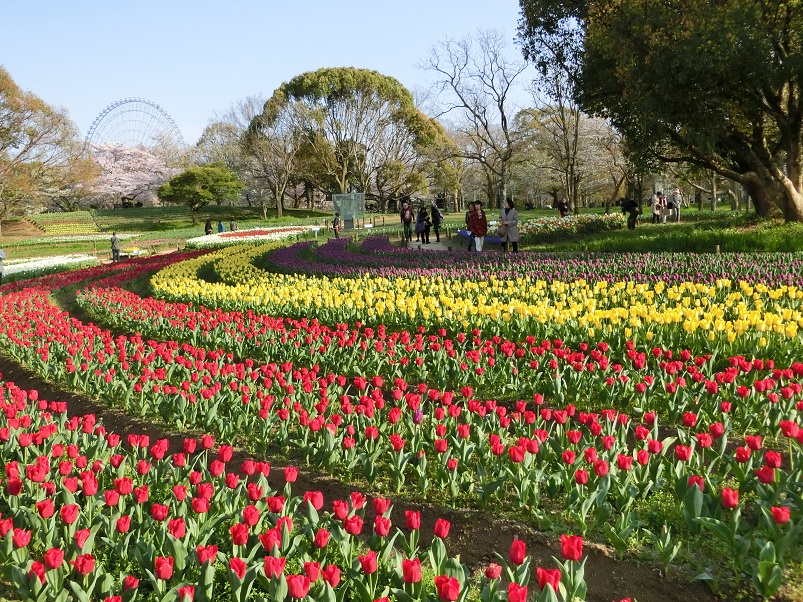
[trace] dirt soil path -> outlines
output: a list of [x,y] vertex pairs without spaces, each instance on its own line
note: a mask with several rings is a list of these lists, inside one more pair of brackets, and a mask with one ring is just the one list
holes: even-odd
[[[403,525],[405,509],[420,510],[422,517],[422,544],[426,545],[437,518],[445,518],[453,524],[447,542],[448,553],[456,555],[473,570],[482,570],[495,559],[494,551],[506,557],[514,536],[525,541],[533,561],[531,591],[536,591],[535,566],[554,567],[552,556],[560,558],[560,545],[555,537],[541,533],[528,525],[502,519],[486,512],[420,505],[401,499],[395,501],[392,519],[395,525]],[[702,583],[689,583],[679,577],[666,579],[660,577],[657,569],[628,562],[618,562],[601,546],[587,545],[586,578],[589,602],[617,602],[626,596],[642,602],[664,601],[671,602],[704,602],[716,599]],[[42,399],[66,402],[69,415],[97,414],[108,430],[122,434],[135,432],[149,435],[153,439],[168,438],[172,452],[181,449],[184,435],[168,431],[147,421],[140,420],[106,407],[87,397],[66,391],[43,381],[35,375],[6,358],[0,355],[0,378],[21,388],[38,390]],[[295,491],[321,490],[328,507],[334,499],[343,499],[354,489],[331,476],[301,468]],[[285,483],[279,465],[274,465],[270,480],[277,489]],[[232,460],[232,466],[237,466],[248,456],[240,450]],[[370,503],[365,518],[370,525],[373,521]]]

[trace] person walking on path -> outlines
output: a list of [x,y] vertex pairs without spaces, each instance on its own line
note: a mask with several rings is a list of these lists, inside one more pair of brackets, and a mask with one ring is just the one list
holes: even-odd
[[425,207],[421,206],[417,214],[415,230],[420,239],[423,244],[429,244],[429,234],[431,226],[431,222]]
[[481,252],[483,247],[484,238],[487,233],[488,227],[486,214],[482,210],[482,203],[478,201],[474,204],[474,210],[470,215],[468,228],[473,236],[475,244],[475,249],[477,252]]
[[212,227],[211,220],[208,219],[205,224],[204,231],[205,231],[205,235],[211,235],[213,231]]
[[518,250],[519,235],[518,222],[518,214],[512,199],[505,200],[505,206],[500,213],[499,220],[499,234],[502,241],[502,248],[503,252],[507,252],[508,244],[512,244],[512,252],[517,254]]
[[560,200],[557,206],[559,213],[560,217],[563,218],[567,217],[569,213],[569,207],[567,199],[565,197]]
[[410,242],[412,239],[412,228],[413,214],[412,210],[407,202],[404,202],[400,214],[400,219],[403,226],[403,237],[406,242]]
[[339,238],[340,221],[340,217],[339,212],[336,212],[332,222],[332,230],[333,228],[335,238]]
[[222,221],[219,220],[217,226],[217,231],[219,234],[224,232],[225,229],[223,224]]
[[436,242],[439,242],[439,236],[440,226],[444,219],[444,218],[440,210],[434,201],[431,208],[431,221],[432,225],[436,238]]
[[683,195],[679,188],[675,188],[670,198],[668,203],[669,207],[672,212],[672,216],[676,222],[680,223],[680,210],[684,200]]
[[117,236],[116,232],[113,232],[113,235],[110,240],[111,245],[112,257],[112,262],[119,262],[120,258],[120,240]]
[[235,232],[237,229],[237,224],[236,220],[231,220],[230,223],[230,230],[231,232]]

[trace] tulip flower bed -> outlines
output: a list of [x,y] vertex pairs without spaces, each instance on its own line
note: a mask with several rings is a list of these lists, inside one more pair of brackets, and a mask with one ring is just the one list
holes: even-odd
[[84,234],[98,232],[98,228],[90,213],[86,211],[76,211],[74,212],[54,213],[36,214],[28,216],[28,219],[41,229],[47,234],[57,235]]
[[542,218],[527,220],[520,223],[519,227],[520,235],[525,241],[538,242],[545,242],[565,239],[567,235],[588,234],[625,228],[626,220],[623,214],[615,213],[613,214],[568,216],[564,218]]
[[[777,361],[794,362],[800,340],[799,330],[803,323],[803,289],[786,285],[771,288],[765,285],[719,279],[712,283],[685,282],[669,286],[662,283],[637,283],[627,280],[613,282],[599,281],[548,282],[528,276],[506,279],[493,277],[478,281],[459,278],[423,278],[413,269],[393,268],[385,275],[322,276],[293,273],[268,273],[254,267],[254,258],[263,257],[269,248],[257,247],[248,250],[236,249],[230,255],[224,251],[194,263],[179,264],[159,274],[152,282],[156,292],[165,298],[242,311],[253,310],[277,316],[314,317],[327,324],[358,322],[401,330],[417,323],[429,331],[442,328],[453,334],[477,327],[487,334],[520,340],[528,336],[582,341],[599,337],[620,347],[628,340],[647,345],[654,340],[669,348],[711,349],[719,355],[741,355],[761,348]],[[210,283],[197,278],[197,269],[204,263],[214,264],[220,282]],[[301,259],[291,263],[278,261],[283,270],[306,268]],[[293,247],[268,253],[267,261],[293,253]],[[307,260],[307,264],[333,266]]]
[[[144,299],[117,288],[120,282],[155,267],[144,262],[133,271],[85,272],[101,279],[78,296],[84,311],[99,323],[139,335],[117,335],[74,319],[49,303],[47,288],[32,288],[0,296],[0,342],[6,352],[50,381],[60,382],[139,416],[161,420],[180,430],[199,429],[246,448],[260,458],[277,451],[379,492],[403,494],[459,507],[520,509],[515,517],[607,541],[620,558],[638,545],[652,547],[665,573],[684,541],[712,559],[713,578],[748,574],[758,594],[772,596],[784,580],[784,570],[800,561],[801,494],[803,366],[799,361],[799,289],[717,280],[668,286],[657,283],[518,283],[509,286],[511,299],[525,284],[532,303],[552,303],[562,311],[505,332],[494,332],[490,315],[466,313],[477,329],[397,310],[389,326],[370,311],[381,293],[373,277],[354,273],[342,279],[343,293],[313,319],[293,319],[291,295],[302,297],[329,278],[266,273],[254,264],[276,261],[270,246],[222,250],[166,268],[152,280],[173,302]],[[177,566],[168,522],[180,517],[193,537],[191,504],[179,511],[170,489],[197,474],[223,491],[228,461],[209,450],[184,474],[139,446],[124,463],[127,476],[152,488],[140,515],[128,514],[157,535],[139,534],[137,541],[161,541],[158,552],[129,561],[129,571],[110,552],[93,553],[93,570],[111,557],[112,590],[95,596],[122,596],[120,578],[131,573],[155,599],[180,599],[178,588],[193,587],[196,599],[205,599],[204,563],[192,555],[193,546],[219,546],[212,578],[215,599],[245,599],[249,592],[256,598],[373,599],[387,594],[400,600],[526,599],[529,574],[523,554],[511,549],[505,586],[487,576],[470,588],[465,567],[440,568],[441,545],[414,553],[411,527],[396,536],[398,552],[391,552],[393,533],[380,504],[369,541],[342,544],[347,519],[318,510],[316,501],[284,495],[287,510],[229,500],[234,507],[203,539],[186,548],[186,570],[161,581],[155,571]],[[536,571],[541,600],[585,598],[579,539],[565,537],[563,566]],[[288,547],[315,553],[317,528],[331,533],[329,562],[341,571],[341,589],[313,578],[330,565],[304,566],[318,558],[268,550],[257,530],[283,530],[282,516],[292,516]],[[494,287],[478,279],[453,280],[447,284],[475,304]],[[659,324],[639,311],[681,305],[688,298],[686,320]],[[697,301],[729,327],[687,329]],[[416,279],[411,253],[400,252],[394,286],[403,290]],[[90,564],[76,548],[72,560],[69,588],[89,586],[80,574]],[[17,565],[20,579],[47,562],[45,544]],[[597,310],[618,305],[628,322],[604,325]],[[276,289],[274,318],[254,312],[268,295],[260,287]],[[40,443],[22,447],[19,465],[34,466]],[[283,578],[268,575],[267,557],[285,556]],[[249,526],[244,505],[257,506],[261,523]],[[198,280],[197,272],[212,268],[223,284]],[[246,526],[247,544],[234,543],[234,523]],[[658,520],[648,512],[658,498],[668,509]],[[312,262],[294,248],[297,260],[326,265],[325,252]],[[82,504],[55,492],[54,505]],[[256,468],[241,488],[264,481]],[[448,304],[451,288],[442,287],[438,303]],[[40,280],[39,287],[62,286],[64,281]],[[754,315],[730,306],[756,304]],[[67,550],[69,532],[55,548]],[[15,551],[12,532],[5,549]],[[312,526],[313,510],[323,526]],[[8,441],[18,434],[11,422]],[[515,313],[510,322],[531,317]],[[143,475],[141,460],[152,465]]]
[[[732,368],[712,378],[692,377],[715,397],[720,382],[737,387],[737,376],[744,373],[747,383],[766,373],[757,389],[789,385],[768,411],[745,409],[764,416],[768,432],[780,432],[790,440],[788,465],[772,449],[761,457],[761,436],[750,434],[736,451],[727,447],[736,401],[714,401],[710,409],[719,421],[706,424],[694,413],[684,411],[674,437],[661,437],[653,410],[636,420],[613,409],[592,413],[580,412],[573,406],[559,407],[521,401],[510,411],[494,402],[475,400],[469,387],[457,393],[395,380],[386,401],[381,376],[351,378],[332,373],[324,375],[317,364],[310,368],[235,361],[234,355],[177,343],[143,342],[140,337],[117,337],[71,320],[70,338],[34,347],[34,335],[64,333],[62,312],[50,307],[33,290],[3,299],[24,319],[16,324],[8,316],[8,330],[1,334],[21,360],[51,379],[67,379],[72,385],[145,416],[160,416],[179,427],[200,426],[228,437],[247,432],[245,443],[261,454],[276,446],[301,450],[309,463],[340,474],[358,476],[375,486],[421,491],[424,496],[441,490],[454,503],[467,501],[488,508],[500,503],[522,507],[538,520],[560,507],[581,533],[594,526],[604,530],[612,544],[624,554],[628,537],[640,527],[633,511],[640,501],[661,490],[676,498],[692,535],[708,527],[729,546],[746,546],[732,550],[740,559],[772,525],[785,524],[784,517],[799,517],[801,505],[792,485],[799,477],[801,454],[795,438],[803,439],[791,417],[799,410],[801,365],[775,372],[771,365],[732,358]],[[777,527],[772,545],[774,573],[780,572],[798,534],[793,521],[787,528]],[[689,374],[702,374],[709,358],[686,358],[672,364],[668,350],[652,353],[669,373],[682,367]],[[739,520],[738,491],[751,498],[751,508],[764,510],[775,522]],[[647,357],[631,348],[633,366],[618,381],[628,383]],[[658,551],[676,549],[670,532],[653,535]],[[574,353],[555,342],[540,348],[555,351],[550,362]],[[607,356],[596,354],[592,370],[573,368],[565,373],[597,373]],[[644,374],[633,390],[644,393],[656,382]],[[566,381],[567,388],[583,390],[583,383]],[[771,588],[775,577],[761,587]]]
[[310,231],[310,227],[304,226],[285,226],[287,227],[260,228],[219,233],[215,233],[199,237],[188,239],[185,244],[190,248],[207,248],[218,247],[235,244],[264,242],[281,240],[301,235]]
[[[270,463],[247,459],[233,466],[231,446],[216,443],[213,437],[185,438],[181,449],[171,449],[167,439],[152,441],[145,435],[107,433],[93,415],[66,417],[64,404],[39,399],[36,391],[24,391],[0,380],[0,443],[3,449],[4,486],[0,495],[0,566],[23,600],[47,601],[218,600],[273,600],[370,601],[391,595],[398,600],[462,600],[480,595],[484,601],[526,602],[531,565],[523,542],[515,539],[507,558],[490,565],[479,581],[472,580],[468,569],[445,550],[451,524],[438,520],[430,546],[419,546],[420,514],[408,510],[403,528],[391,524],[391,501],[377,497],[372,500],[373,525],[365,521],[367,498],[357,491],[342,500],[325,500],[319,491],[292,492],[297,470],[284,467],[284,487],[278,491],[269,484]],[[563,536],[563,561],[554,569],[536,568],[543,599],[585,597],[583,542],[580,536]],[[499,582],[504,569],[507,585]]]

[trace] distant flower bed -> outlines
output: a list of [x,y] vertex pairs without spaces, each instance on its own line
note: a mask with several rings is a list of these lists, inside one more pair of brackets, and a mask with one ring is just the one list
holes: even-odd
[[265,228],[259,228],[232,232],[216,233],[186,240],[187,247],[194,248],[216,247],[246,242],[260,242],[278,240],[284,239],[311,231],[309,226],[287,226],[289,227]]
[[533,239],[556,239],[567,235],[588,234],[624,228],[627,219],[621,214],[605,214],[603,215],[592,215],[570,216],[563,218],[541,218],[524,221],[519,227],[521,235]]
[[31,278],[64,271],[78,267],[83,267],[97,263],[97,258],[91,255],[82,254],[65,255],[41,258],[31,258],[6,260],[3,275],[6,282]]
[[[42,244],[46,244],[84,242],[95,242],[99,241],[108,242],[112,233],[100,233],[98,234],[82,234],[54,236],[41,236],[13,242],[13,246],[28,246]],[[119,239],[126,240],[141,237],[142,233],[117,233]]]

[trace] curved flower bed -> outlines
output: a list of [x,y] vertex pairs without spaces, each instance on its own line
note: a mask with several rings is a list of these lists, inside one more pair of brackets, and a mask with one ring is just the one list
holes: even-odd
[[222,261],[218,255],[204,261],[216,262],[220,282],[210,283],[197,279],[195,266],[177,265],[153,279],[154,290],[167,298],[244,311],[253,307],[264,313],[298,318],[309,316],[328,324],[363,322],[373,326],[380,324],[395,328],[418,324],[430,332],[442,328],[454,333],[477,327],[486,333],[519,340],[527,335],[580,341],[600,337],[619,346],[626,340],[683,348],[707,348],[715,342],[718,355],[736,355],[760,348],[766,349],[777,358],[792,361],[800,340],[802,289],[786,286],[775,288],[722,279],[710,284],[685,282],[674,285],[600,281],[548,282],[534,278],[502,279],[490,274],[487,280],[422,278],[412,269],[380,268],[381,275],[370,275],[367,270],[353,276],[308,275],[294,272],[317,266],[336,270],[338,266],[302,259],[299,245],[268,253],[267,261],[277,261],[285,273],[278,274],[259,271],[251,262],[271,249],[257,247]]
[[215,233],[199,237],[188,239],[185,244],[190,248],[206,248],[217,247],[248,242],[261,242],[282,240],[311,231],[309,226],[289,226],[287,227],[265,228],[248,229],[231,232]]

